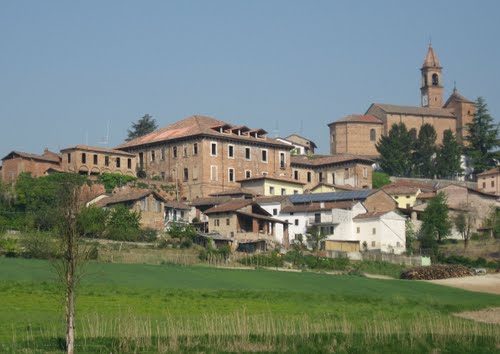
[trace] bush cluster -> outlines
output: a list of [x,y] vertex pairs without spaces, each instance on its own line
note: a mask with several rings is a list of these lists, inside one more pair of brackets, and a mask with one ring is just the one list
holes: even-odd
[[203,261],[210,261],[214,260],[219,261],[226,261],[228,260],[231,253],[231,249],[230,246],[226,245],[219,246],[218,248],[213,248],[213,247],[209,245],[206,249],[202,249],[199,254],[199,259]]
[[443,254],[439,254],[436,260],[440,263],[449,264],[459,264],[471,268],[481,268],[500,269],[500,261],[487,261],[485,258],[481,257],[474,259],[463,256],[457,255],[452,255],[447,257]]

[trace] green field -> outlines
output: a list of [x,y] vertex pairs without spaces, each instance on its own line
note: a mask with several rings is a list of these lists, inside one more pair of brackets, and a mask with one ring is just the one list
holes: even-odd
[[[81,352],[224,352],[258,351],[319,352],[329,351],[346,352],[428,352],[436,349],[440,353],[496,352],[500,345],[500,326],[478,323],[453,317],[451,313],[488,307],[500,307],[500,296],[476,293],[415,281],[369,279],[356,276],[336,276],[324,274],[251,270],[230,270],[202,267],[125,264],[89,263],[79,289],[77,303],[77,349]],[[61,346],[60,338],[64,337],[62,296],[49,263],[45,261],[0,258],[0,352],[57,352]]]

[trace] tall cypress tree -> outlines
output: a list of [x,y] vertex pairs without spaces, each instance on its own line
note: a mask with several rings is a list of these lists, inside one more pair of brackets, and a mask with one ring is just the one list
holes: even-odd
[[379,162],[383,171],[393,176],[408,176],[411,174],[412,160],[412,154],[411,149],[412,143],[412,139],[404,123],[397,124],[393,124],[387,136],[382,136],[378,143],[375,145],[380,155]]
[[435,155],[437,151],[436,141],[437,137],[435,129],[431,124],[425,123],[420,129],[416,142],[413,162],[416,176],[427,178],[433,178],[435,174]]
[[488,169],[489,168],[496,166],[496,160],[499,156],[498,149],[500,145],[500,141],[498,137],[498,132],[499,126],[495,124],[493,119],[488,112],[487,105],[485,101],[482,97],[478,97],[476,104],[476,112],[471,123],[467,124],[468,134],[466,138],[467,145],[466,152],[471,161],[471,165],[474,170],[475,175]]
[[463,171],[461,167],[461,158],[462,148],[456,139],[455,135],[453,134],[451,130],[445,130],[442,145],[438,149],[436,159],[436,173],[439,178],[447,178],[451,179],[461,174]]

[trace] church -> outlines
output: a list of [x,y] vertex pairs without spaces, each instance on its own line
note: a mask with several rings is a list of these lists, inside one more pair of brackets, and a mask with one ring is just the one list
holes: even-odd
[[377,157],[378,153],[375,146],[380,137],[388,134],[393,124],[403,122],[408,130],[415,129],[417,133],[423,124],[428,123],[434,126],[437,134],[437,143],[441,144],[445,130],[450,130],[456,135],[458,142],[463,142],[467,132],[466,125],[471,122],[475,112],[475,103],[461,95],[455,87],[449,98],[443,103],[442,67],[433,48],[430,44],[421,70],[421,106],[403,106],[391,104],[372,103],[365,114],[353,114],[329,124],[330,132],[330,154],[344,153]]

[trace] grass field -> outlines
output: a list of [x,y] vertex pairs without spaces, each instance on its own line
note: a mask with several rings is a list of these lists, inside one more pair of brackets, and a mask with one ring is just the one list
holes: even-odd
[[[450,313],[489,307],[500,307],[500,296],[470,292],[422,282],[370,279],[354,276],[335,276],[323,274],[250,270],[228,270],[205,267],[127,264],[89,263],[78,293],[77,306],[77,349],[81,352],[208,352],[277,351],[300,352],[429,352],[436,349],[441,353],[497,352],[500,347],[500,326],[478,323],[453,317]],[[64,334],[62,297],[49,263],[45,261],[0,258],[0,352],[59,352]]]

